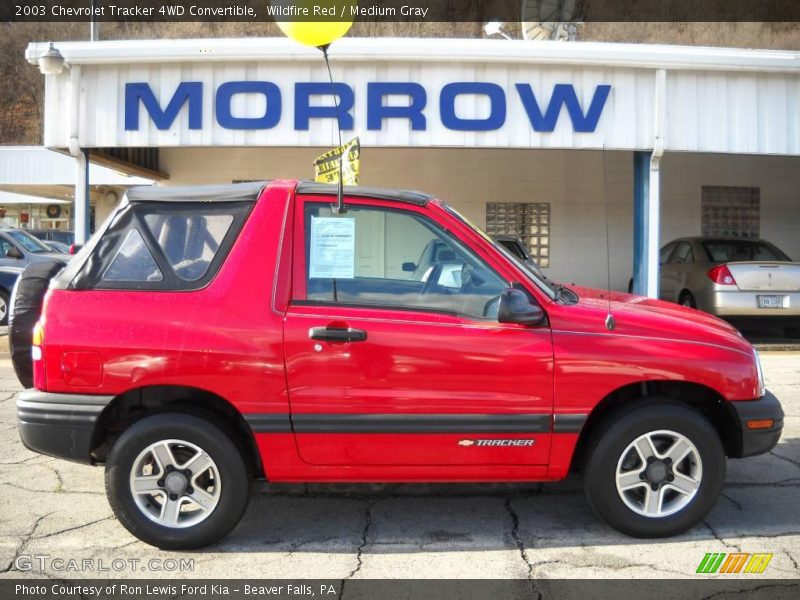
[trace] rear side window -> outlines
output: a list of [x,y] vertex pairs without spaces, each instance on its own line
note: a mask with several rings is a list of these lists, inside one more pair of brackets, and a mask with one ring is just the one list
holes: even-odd
[[123,243],[120,247],[103,275],[103,279],[107,281],[163,281],[163,275],[159,269],[156,262],[146,246],[139,232],[134,228],[128,232]]
[[122,209],[100,239],[91,256],[71,284],[72,289],[193,290],[205,286],[214,276],[230,250],[253,203],[249,202],[194,203],[190,202],[135,202]]
[[233,215],[165,215],[151,214],[145,216],[145,223],[176,275],[186,281],[196,281],[204,276],[233,222]]

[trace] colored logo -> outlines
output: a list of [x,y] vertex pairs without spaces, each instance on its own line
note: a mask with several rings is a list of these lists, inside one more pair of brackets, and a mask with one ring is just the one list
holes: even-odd
[[723,574],[746,573],[759,574],[764,572],[772,558],[773,553],[732,553],[728,554],[724,553],[706,553],[699,565],[696,571],[697,573],[708,574],[718,573]]

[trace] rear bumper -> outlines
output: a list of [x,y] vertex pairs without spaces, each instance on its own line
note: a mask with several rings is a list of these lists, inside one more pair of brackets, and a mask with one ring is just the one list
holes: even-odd
[[23,443],[29,450],[81,463],[92,464],[91,447],[95,426],[101,413],[112,400],[114,396],[83,395],[63,394],[43,392],[35,389],[28,389],[21,393],[17,400],[17,412],[20,436]]
[[[778,400],[772,393],[768,392],[758,400],[730,402],[736,413],[741,433],[741,450],[739,458],[747,457],[766,453],[773,449],[779,441],[783,427],[784,413]],[[774,423],[772,427],[765,429],[749,429],[747,425],[748,421],[772,419]]]
[[[698,298],[698,307],[720,317],[769,317],[777,319],[795,319],[800,321],[800,293],[796,292],[765,291],[754,291],[722,290],[709,288],[701,294],[702,298]],[[758,296],[779,296],[786,297],[787,308],[758,308]]]

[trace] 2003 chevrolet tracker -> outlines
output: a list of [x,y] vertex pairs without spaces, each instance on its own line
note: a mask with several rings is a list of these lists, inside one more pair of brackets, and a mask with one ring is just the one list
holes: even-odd
[[32,340],[33,385],[17,401],[20,434],[26,446],[38,452],[105,467],[107,496],[119,521],[138,538],[164,548],[195,548],[221,539],[236,525],[247,506],[251,480],[262,477],[274,482],[440,482],[555,481],[579,469],[592,507],[615,529],[639,537],[669,536],[693,527],[714,506],[723,484],[727,457],[738,458],[767,452],[777,444],[784,423],[780,403],[765,389],[757,352],[730,325],[698,311],[636,296],[558,285],[540,278],[445,203],[418,192],[346,187],[344,211],[337,210],[335,186],[285,180],[224,186],[134,189],[84,248],[51,281]]

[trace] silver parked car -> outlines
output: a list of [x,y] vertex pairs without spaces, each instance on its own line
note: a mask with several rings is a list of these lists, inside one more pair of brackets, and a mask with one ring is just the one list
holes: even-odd
[[54,259],[65,261],[70,257],[55,251],[25,230],[10,228],[0,228],[0,266],[23,268],[33,262],[50,261]]
[[776,246],[764,240],[746,239],[688,237],[674,240],[660,250],[660,298],[705,311],[743,326],[767,322],[772,322],[784,327],[792,335],[800,334],[800,263],[794,262]]

